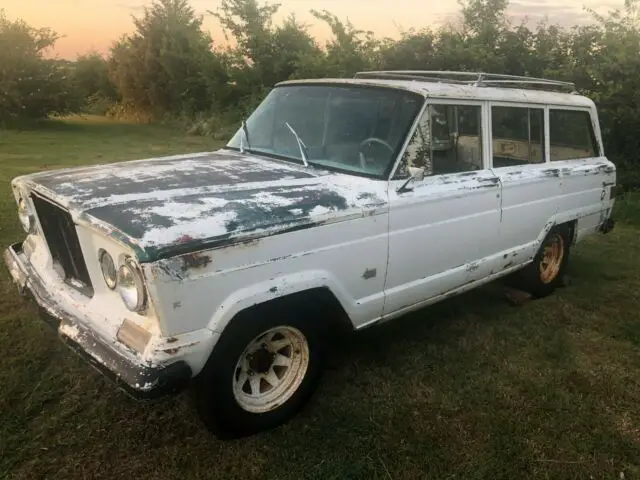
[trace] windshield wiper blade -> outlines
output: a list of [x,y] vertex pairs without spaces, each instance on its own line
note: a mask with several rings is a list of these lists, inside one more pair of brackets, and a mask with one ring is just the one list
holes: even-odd
[[246,122],[243,120],[241,125],[244,135],[241,135],[240,140],[240,152],[243,153],[245,151],[243,139],[246,138],[247,145],[249,149],[251,148],[250,144],[249,137],[248,129],[246,125]]
[[288,122],[285,122],[285,124],[289,129],[295,137],[298,144],[303,162],[306,168],[307,167],[309,166],[308,161],[307,155],[306,150],[307,152],[307,147],[293,128]]

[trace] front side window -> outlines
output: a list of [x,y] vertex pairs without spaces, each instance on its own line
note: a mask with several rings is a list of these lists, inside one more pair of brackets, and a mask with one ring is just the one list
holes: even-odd
[[479,170],[483,168],[482,154],[482,133],[481,106],[473,105],[465,105],[433,104],[428,106],[418,123],[411,140],[404,153],[393,179],[403,179],[409,177],[409,167],[422,168],[426,176],[456,173]]
[[497,168],[535,163],[545,163],[544,146],[544,109],[540,108],[512,107],[494,106],[491,111],[492,119],[493,167]]
[[[401,90],[342,85],[316,85],[282,85],[273,89],[246,122],[247,135],[241,128],[226,146],[238,150],[242,143],[248,152],[270,155],[280,158],[300,162],[302,158],[301,147],[310,165],[364,176],[383,177],[390,171],[408,132],[423,104],[425,98],[411,92]],[[301,141],[302,148],[296,138],[296,134]]]
[[594,157],[598,155],[598,150],[589,112],[568,110],[550,109],[549,114],[550,144],[550,151],[551,161],[558,161]]

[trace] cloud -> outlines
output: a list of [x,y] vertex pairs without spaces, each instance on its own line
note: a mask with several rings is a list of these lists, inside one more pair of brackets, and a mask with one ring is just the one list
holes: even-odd
[[113,4],[116,8],[136,12],[140,12],[144,10],[145,6],[149,6],[150,2],[146,2],[142,1],[142,2],[135,0],[131,1],[126,0]]
[[507,10],[509,17],[516,21],[528,20],[531,24],[547,18],[549,22],[559,24],[565,26],[582,25],[594,22],[592,16],[585,8],[592,9],[599,13],[605,14],[616,9],[622,9],[624,6],[624,0],[609,0],[605,1],[591,0],[583,0],[579,3],[571,0],[567,0],[564,4],[560,4],[555,0],[517,0],[511,3]]
[[[137,13],[144,11],[145,7],[150,7],[152,3],[152,0],[122,0],[114,4],[109,3],[108,6],[110,7],[114,6],[119,9]],[[191,7],[193,7],[196,12],[200,12],[202,13],[207,10],[213,10],[215,11],[219,3],[218,1],[204,0],[190,0],[189,3]]]
[[566,26],[570,26],[578,24],[583,24],[589,21],[589,15],[580,7],[569,4],[560,4],[551,0],[526,0],[511,3],[507,11],[508,16],[516,22],[525,21],[532,23],[536,23],[547,18],[550,23],[555,23]]

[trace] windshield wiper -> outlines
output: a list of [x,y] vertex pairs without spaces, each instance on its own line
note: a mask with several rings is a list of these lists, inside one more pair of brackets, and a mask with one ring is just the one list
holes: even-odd
[[244,135],[241,135],[240,140],[240,152],[244,154],[244,145],[243,138],[246,138],[246,140],[248,148],[251,148],[250,144],[249,137],[248,129],[246,125],[246,123],[243,119],[241,128],[242,128]]
[[285,124],[289,129],[295,137],[298,144],[303,162],[306,168],[309,166],[307,156],[307,147],[293,128],[288,122],[285,122]]

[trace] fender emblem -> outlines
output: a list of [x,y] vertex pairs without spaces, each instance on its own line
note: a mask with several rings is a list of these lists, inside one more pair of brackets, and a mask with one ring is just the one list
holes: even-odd
[[373,268],[375,269],[366,269],[363,274],[362,277],[364,279],[368,279],[376,277],[377,273],[377,269]]

